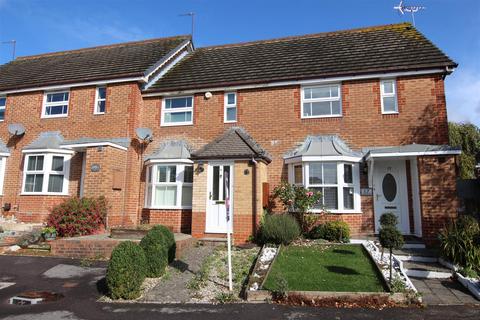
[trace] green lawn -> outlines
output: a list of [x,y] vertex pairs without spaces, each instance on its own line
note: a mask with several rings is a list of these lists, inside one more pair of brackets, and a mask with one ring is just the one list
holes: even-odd
[[[264,285],[264,289],[273,290],[277,290],[280,282],[287,286],[288,290],[307,291],[328,291],[351,292],[384,292],[385,288],[375,265],[361,245],[319,245],[309,247],[295,246],[283,247],[274,263],[267,279]],[[285,279],[286,281],[278,279]]]

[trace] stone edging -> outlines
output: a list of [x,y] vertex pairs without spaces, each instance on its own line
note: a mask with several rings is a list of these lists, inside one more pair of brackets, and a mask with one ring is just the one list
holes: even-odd
[[459,272],[459,267],[441,258],[440,257],[439,262],[439,263],[446,267],[451,269],[454,273],[459,282],[473,294],[477,300],[480,300],[480,279],[476,279],[465,277]]

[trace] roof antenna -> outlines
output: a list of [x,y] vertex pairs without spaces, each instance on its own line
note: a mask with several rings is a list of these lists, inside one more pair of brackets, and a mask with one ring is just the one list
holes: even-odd
[[412,17],[413,25],[415,28],[415,21],[414,14],[420,10],[424,10],[427,8],[423,6],[407,6],[403,5],[403,0],[401,0],[399,4],[398,5],[393,7],[394,10],[398,10],[403,16],[405,12],[407,12],[411,13]]
[[190,16],[191,18],[191,37],[193,42],[194,30],[194,20],[195,12],[189,12],[187,13],[178,15],[181,16]]
[[10,40],[8,41],[4,41],[0,43],[3,44],[12,44],[12,60],[15,60],[16,48],[16,40]]

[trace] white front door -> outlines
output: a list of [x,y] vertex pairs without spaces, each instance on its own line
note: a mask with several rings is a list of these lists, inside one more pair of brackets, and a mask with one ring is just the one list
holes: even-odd
[[377,233],[380,227],[379,220],[382,214],[390,212],[396,214],[399,222],[397,228],[404,234],[410,234],[408,204],[407,187],[405,165],[405,160],[381,160],[379,161],[375,161],[374,166],[373,193],[374,199],[375,221],[375,229]]
[[[205,233],[226,233],[228,224],[230,231],[232,230],[233,206],[233,163],[220,163],[217,162],[208,164],[208,176],[206,222]],[[227,224],[227,212],[229,216],[229,221]]]

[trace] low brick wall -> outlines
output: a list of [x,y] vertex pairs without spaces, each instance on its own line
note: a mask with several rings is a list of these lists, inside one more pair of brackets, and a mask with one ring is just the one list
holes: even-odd
[[[51,248],[51,254],[55,256],[75,258],[84,259],[84,258],[97,259],[109,259],[114,248],[120,243],[127,240],[123,239],[113,239],[106,236],[90,236],[60,239],[50,242]],[[178,235],[176,241],[176,256],[177,258],[181,257],[185,250],[196,244],[196,240],[188,235]],[[140,240],[128,240],[129,241],[138,242]]]

